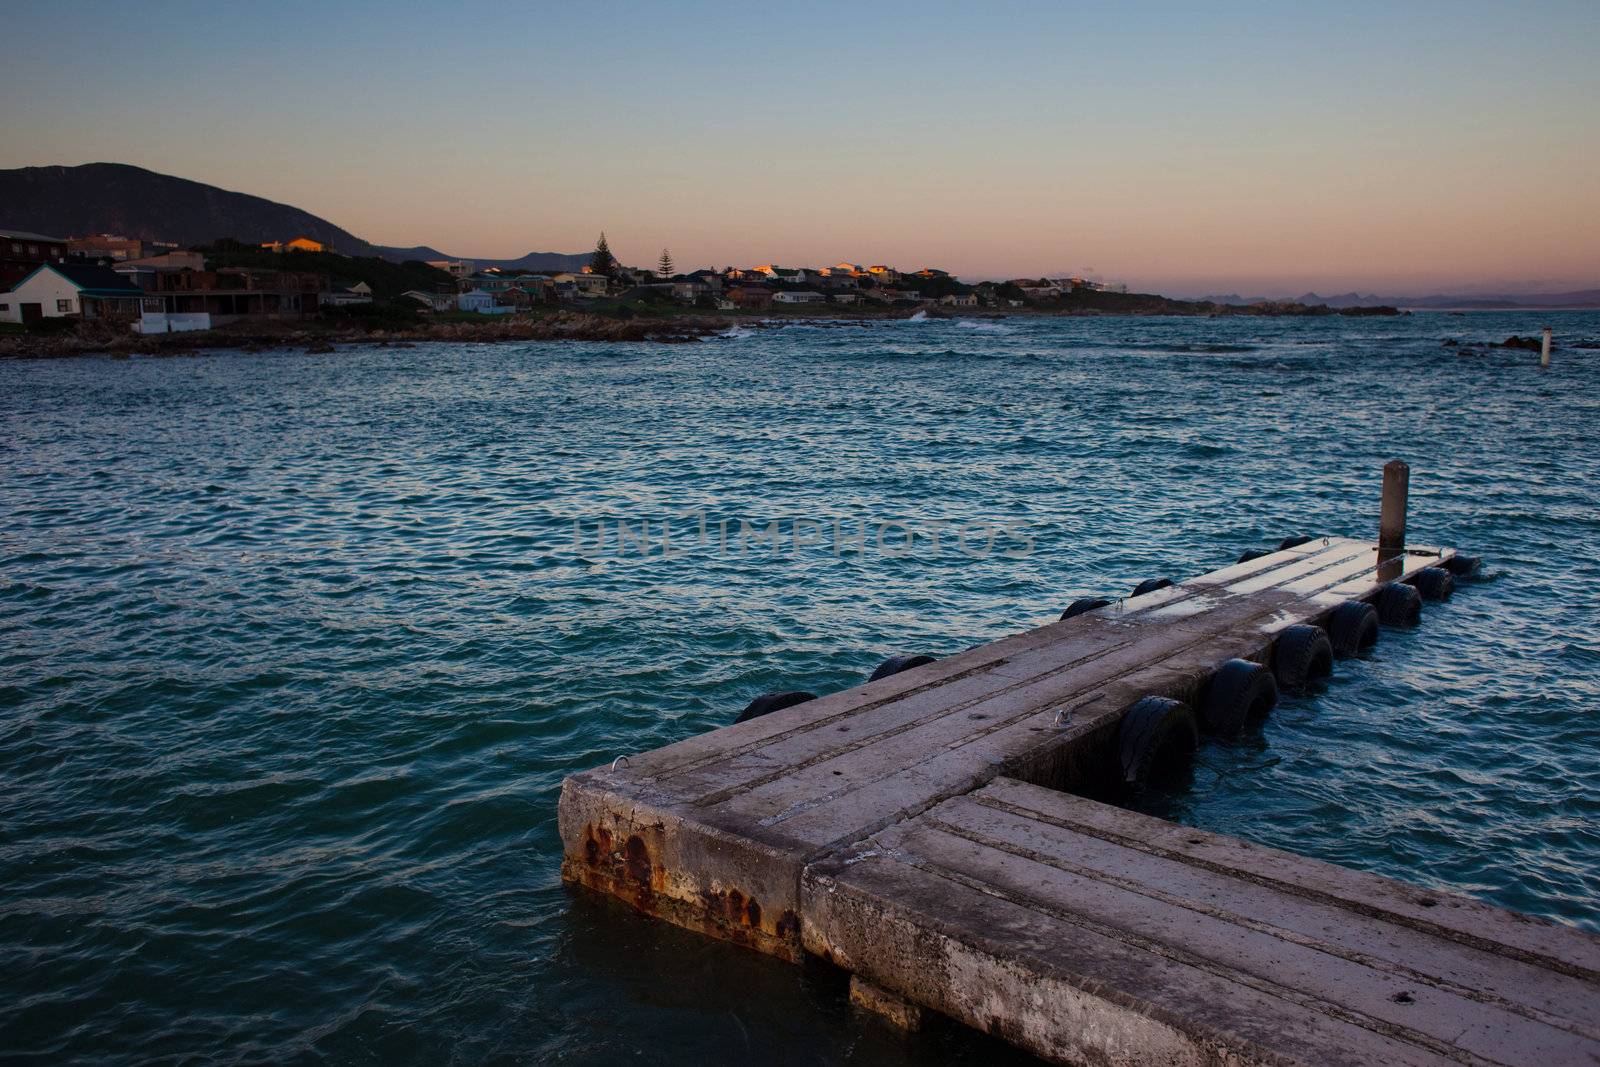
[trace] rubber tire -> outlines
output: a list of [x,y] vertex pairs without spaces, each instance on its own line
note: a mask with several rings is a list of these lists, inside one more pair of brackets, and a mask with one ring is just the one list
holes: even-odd
[[1209,732],[1227,737],[1236,736],[1250,722],[1264,718],[1277,703],[1277,687],[1273,674],[1266,666],[1243,659],[1231,659],[1222,664],[1211,678],[1201,702],[1200,724]]
[[1476,556],[1462,556],[1456,555],[1443,560],[1441,566],[1457,578],[1464,578],[1477,575],[1481,568],[1481,558]]
[[788,691],[762,694],[750,702],[734,722],[740,723],[816,699],[816,694],[803,691]]
[[1425,568],[1417,573],[1412,579],[1412,583],[1425,600],[1438,601],[1448,600],[1455,590],[1455,580],[1450,571],[1443,567],[1435,566]]
[[1377,610],[1365,601],[1353,600],[1340,605],[1330,614],[1327,627],[1334,656],[1340,660],[1355,657],[1375,646],[1379,635],[1379,619]]
[[1127,783],[1148,784],[1166,769],[1175,745],[1184,756],[1191,756],[1198,746],[1199,736],[1194,714],[1187,705],[1179,701],[1150,695],[1142,699],[1131,708],[1122,721],[1119,733],[1119,756],[1124,779]]
[[1290,693],[1301,693],[1307,691],[1313,682],[1332,673],[1333,650],[1327,633],[1319,627],[1310,625],[1295,625],[1282,630],[1273,644],[1272,668],[1280,689]]
[[1278,545],[1277,551],[1283,551],[1304,545],[1318,539],[1314,536],[1290,536],[1284,538]]
[[890,657],[879,664],[869,677],[867,681],[875,681],[901,672],[912,668],[936,662],[936,657],[921,655],[904,655]]
[[1235,563],[1246,563],[1273,554],[1271,549],[1251,549],[1241,554]]
[[1414,627],[1421,622],[1421,594],[1414,586],[1398,582],[1390,582],[1381,587],[1374,601],[1381,623],[1386,626],[1403,627]]
[[1170,587],[1174,584],[1170,579],[1162,578],[1152,578],[1140,582],[1129,596],[1136,597],[1164,588]]
[[1112,601],[1102,598],[1087,597],[1077,599],[1062,612],[1058,621],[1064,621],[1092,610],[1110,605]]

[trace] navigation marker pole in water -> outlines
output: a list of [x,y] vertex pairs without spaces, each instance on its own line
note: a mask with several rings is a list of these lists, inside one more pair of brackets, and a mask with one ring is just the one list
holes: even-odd
[[1547,326],[1542,329],[1541,356],[1540,366],[1547,369],[1550,365],[1550,355],[1552,344],[1552,328]]
[[1404,554],[1409,476],[1409,465],[1402,460],[1396,459],[1388,462],[1383,469],[1379,540],[1379,561]]

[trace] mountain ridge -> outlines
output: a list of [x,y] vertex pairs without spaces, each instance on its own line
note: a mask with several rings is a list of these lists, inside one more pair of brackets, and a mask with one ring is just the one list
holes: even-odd
[[589,261],[588,253],[530,252],[513,259],[484,259],[449,255],[429,246],[400,247],[375,245],[325,219],[298,207],[127,164],[99,162],[72,166],[51,165],[0,170],[0,223],[16,228],[66,237],[110,232],[150,241],[172,241],[182,245],[206,244],[225,237],[253,244],[306,236],[351,256],[374,256],[398,263],[410,259],[463,259],[478,265],[527,270],[576,270]]

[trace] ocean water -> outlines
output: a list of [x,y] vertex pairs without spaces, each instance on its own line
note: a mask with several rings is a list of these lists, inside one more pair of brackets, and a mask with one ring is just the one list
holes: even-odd
[[[562,889],[554,807],[563,775],[728,723],[753,695],[776,688],[842,689],[897,651],[940,655],[1048,621],[1077,595],[1125,592],[1144,577],[1196,575],[1291,533],[1372,534],[1382,462],[1397,455],[1412,463],[1412,541],[1449,543],[1485,557],[1485,575],[1310,696],[1284,701],[1260,730],[1233,744],[1206,743],[1190,778],[1126,802],[1167,817],[1600,931],[1600,350],[1559,347],[1549,372],[1527,351],[1442,346],[1556,328],[1558,342],[1600,342],[1600,315],[1555,313],[1351,319],[1061,319],[787,326],[678,346],[480,345],[0,364],[0,1055],[9,1062],[985,1063],[1011,1053],[954,1027],[905,1041],[851,1018],[837,974],[770,961]],[[738,535],[776,520],[788,539],[776,550]],[[651,532],[650,550],[617,546],[617,520]],[[821,540],[794,545],[794,519],[816,520]]]

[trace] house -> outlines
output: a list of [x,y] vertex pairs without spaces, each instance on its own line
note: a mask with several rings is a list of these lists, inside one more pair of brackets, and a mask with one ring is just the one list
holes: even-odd
[[344,306],[360,304],[371,304],[373,300],[372,290],[366,282],[359,282],[353,285],[346,285],[342,283],[334,283],[329,290],[322,298],[321,304],[331,306]]
[[898,271],[885,265],[872,265],[867,268],[867,273],[881,283],[893,283],[898,282],[900,276]]
[[539,287],[527,288],[517,285],[513,285],[495,292],[497,304],[502,307],[507,307],[515,309],[525,309],[540,301],[541,296]]
[[832,302],[847,305],[852,305],[858,303],[861,299],[861,294],[856,292],[843,291],[833,293],[830,298]]
[[925,267],[916,272],[916,276],[927,279],[936,278],[946,278],[951,276],[946,271]]
[[154,248],[147,248],[147,242],[114,234],[99,234],[86,237],[71,237],[68,242],[68,254],[89,259],[107,259],[117,261],[137,260],[154,253]]
[[940,298],[939,303],[944,306],[965,307],[975,307],[979,304],[976,293],[959,293],[957,294],[948,294]]
[[810,279],[806,270],[797,268],[784,268],[771,264],[754,267],[754,272],[772,280],[792,284],[806,284]]
[[793,304],[804,304],[825,302],[827,298],[822,293],[806,290],[797,290],[795,291],[782,291],[774,294],[773,299],[774,303]]
[[671,284],[673,296],[678,300],[685,303],[695,303],[700,297],[712,294],[712,288],[709,284],[697,279],[674,280]]
[[746,308],[765,308],[771,305],[774,299],[772,291],[762,286],[747,285],[732,288],[727,295],[727,300],[737,307]]
[[120,272],[124,267],[135,268],[143,268],[156,271],[205,270],[205,258],[201,253],[182,250],[175,250],[129,260],[112,268]]
[[141,318],[135,328],[141,333],[160,333],[204,328],[249,318],[292,318],[316,311],[329,295],[330,283],[326,274],[253,268],[224,268],[217,270],[144,271],[140,268],[122,268],[139,271],[138,277],[144,288]]
[[31,323],[46,318],[79,317],[86,319],[133,319],[139,316],[143,291],[107,267],[67,262],[42,263],[8,292],[0,294],[0,321]]
[[482,314],[503,314],[512,312],[512,307],[498,304],[495,294],[483,289],[474,289],[456,296],[457,310]]
[[453,294],[431,293],[416,290],[412,290],[401,294],[401,299],[409,300],[421,305],[424,309],[436,312],[448,311],[456,306],[456,298]]
[[275,252],[332,252],[331,247],[312,239],[301,236],[287,242],[278,241],[262,243],[260,247]]
[[471,265],[468,261],[460,260],[436,260],[432,261],[426,261],[426,265],[445,272],[458,280],[465,279],[471,272]]
[[69,240],[26,231],[0,229],[0,293],[29,275],[42,263],[64,261],[68,254]]
[[575,274],[569,273],[557,274],[550,279],[555,284],[565,283],[575,287],[578,294],[585,296],[604,296],[610,286],[610,280],[607,276],[585,271]]
[[818,273],[828,277],[842,276],[859,277],[864,275],[868,272],[859,265],[847,262],[840,262],[831,267],[823,268]]

